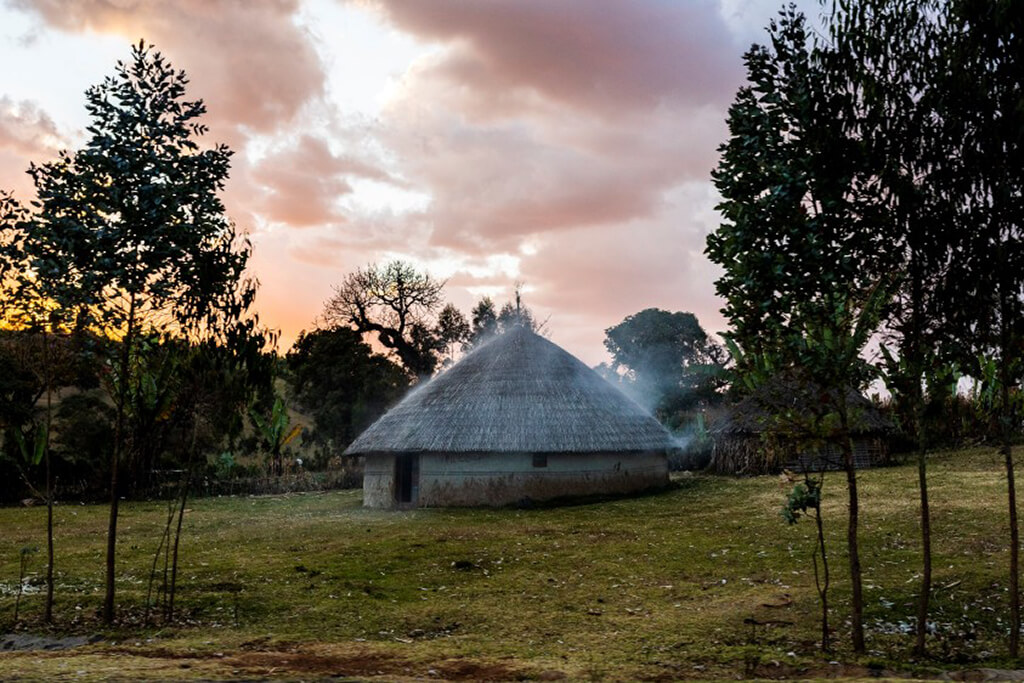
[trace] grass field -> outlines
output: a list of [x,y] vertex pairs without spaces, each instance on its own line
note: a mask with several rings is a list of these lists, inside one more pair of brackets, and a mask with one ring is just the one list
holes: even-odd
[[[179,622],[141,626],[149,568],[162,530],[164,503],[126,503],[122,508],[118,577],[119,626],[105,630],[96,618],[102,595],[106,507],[65,504],[56,508],[58,573],[54,635],[101,634],[104,641],[69,650],[0,652],[0,679],[319,677],[478,679],[651,679],[863,675],[878,673],[928,675],[943,671],[1006,666],[1008,536],[1004,479],[995,450],[978,449],[935,454],[931,464],[935,561],[934,635],[929,643],[933,658],[915,663],[908,656],[919,565],[916,472],[910,465],[862,472],[862,540],[869,656],[855,659],[848,650],[844,481],[839,473],[826,480],[826,522],[833,574],[832,614],[839,650],[827,658],[817,651],[818,609],[811,564],[813,524],[809,519],[789,528],[778,515],[785,491],[778,478],[683,477],[671,490],[643,497],[543,509],[364,511],[359,492],[191,500],[184,527]],[[21,547],[40,546],[29,562],[35,588],[45,572],[44,508],[0,509],[0,633],[11,631]],[[40,634],[41,595],[24,596],[20,629]]]

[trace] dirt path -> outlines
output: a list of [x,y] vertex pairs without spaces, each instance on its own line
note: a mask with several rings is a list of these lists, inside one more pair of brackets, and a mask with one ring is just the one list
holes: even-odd
[[59,649],[39,638],[33,648],[24,638],[19,649],[9,648],[0,654],[0,668],[4,680],[127,680],[150,679],[173,680],[202,679],[283,679],[316,680],[330,678],[382,679],[391,681],[418,680],[460,681],[559,680],[568,677],[564,672],[540,668],[514,661],[487,661],[470,658],[450,658],[437,661],[423,662],[361,646],[312,644],[291,646],[281,645],[244,644],[240,650],[208,653],[181,652],[166,648],[147,646],[66,644],[69,649]]

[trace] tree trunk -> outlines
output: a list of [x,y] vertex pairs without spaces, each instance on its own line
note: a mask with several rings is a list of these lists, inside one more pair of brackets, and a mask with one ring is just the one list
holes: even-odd
[[912,244],[910,270],[911,313],[909,330],[905,338],[910,374],[912,381],[911,392],[913,428],[917,458],[922,548],[922,574],[920,592],[918,597],[914,655],[920,657],[926,656],[926,643],[927,625],[932,579],[932,563],[930,513],[927,482],[927,443],[923,418],[925,397],[922,385],[925,363],[925,352],[922,334],[923,327],[922,318],[925,318],[922,267],[923,254],[920,244],[924,236],[916,224],[910,230]]
[[45,466],[47,513],[47,560],[46,595],[44,614],[44,622],[48,624],[52,623],[52,613],[54,590],[54,549],[53,526],[53,508],[54,488],[52,472],[50,448],[50,440],[52,421],[52,355],[49,348],[49,341],[44,327],[43,334],[44,356],[43,360],[46,379],[46,427],[44,451]]
[[918,475],[920,495],[920,508],[922,543],[922,573],[921,586],[917,609],[916,639],[914,650],[915,655],[921,657],[926,656],[926,648],[925,641],[927,630],[927,617],[929,609],[932,571],[930,513],[928,496],[926,466],[926,453],[924,448],[919,445],[917,457],[918,463]]
[[1007,475],[1010,536],[1010,572],[1009,583],[1011,622],[1010,626],[1009,651],[1011,659],[1017,659],[1019,652],[1020,628],[1019,558],[1019,532],[1016,501],[1009,388],[1005,375],[1001,386],[1002,402],[1002,447]]
[[119,498],[118,465],[121,458],[124,432],[125,408],[127,393],[131,346],[134,336],[136,300],[133,293],[130,300],[127,332],[121,341],[122,346],[119,367],[120,375],[117,396],[117,408],[115,426],[115,438],[111,460],[111,481],[110,490],[111,498],[107,539],[106,566],[106,591],[103,610],[103,619],[106,624],[112,624],[114,619],[115,581],[115,559]]
[[916,637],[914,649],[914,654],[919,657],[926,657],[926,647],[927,619],[929,608],[932,574],[930,511],[928,495],[927,479],[926,444],[923,431],[922,411],[923,407],[923,397],[919,389],[915,392],[914,416],[920,502],[920,512],[922,543],[922,577],[917,609]]
[[[170,529],[174,515],[174,508],[173,501],[168,501],[168,513],[164,529],[161,536],[160,542],[154,556],[149,577],[147,586],[146,607],[144,618],[144,625],[150,625],[150,615],[152,604],[152,599],[153,585],[155,578],[155,573],[161,553],[165,547],[165,543],[169,543]],[[163,585],[166,587],[166,570],[165,568]]]
[[827,653],[831,651],[828,615],[828,600],[827,595],[829,588],[830,578],[820,505],[820,500],[819,505],[815,510],[815,516],[817,531],[817,546],[820,553],[822,564],[822,576],[819,577],[817,558],[817,551],[814,558],[815,580],[821,602],[822,614],[821,624],[822,630],[822,651]]
[[[1010,298],[1016,294],[1008,294],[1008,286],[1000,279],[998,291],[1000,306],[1000,325],[999,348],[1000,352],[998,372],[999,404],[998,416],[1000,428],[1001,450],[1004,456],[1007,475],[1010,536],[1010,574],[1009,579],[1010,615],[1009,654],[1012,660],[1019,656],[1020,625],[1019,558],[1019,530],[1017,512],[1012,439],[1013,435],[1013,408],[1010,394],[1012,378],[1010,365],[1013,354],[1013,337],[1010,329],[1012,308]],[[1006,255],[1000,252],[1000,260],[1006,269]]]
[[859,503],[853,445],[849,427],[848,407],[844,395],[840,400],[841,441],[847,480],[849,507],[847,538],[851,587],[851,612],[853,649],[855,653],[862,654],[866,651],[863,626],[863,602],[861,569],[858,539]]
[[180,496],[177,525],[173,545],[173,551],[171,569],[171,579],[168,605],[166,615],[166,621],[173,619],[176,588],[176,580],[178,565],[178,554],[180,538],[188,492],[190,486],[197,440],[198,422],[197,411],[193,410],[193,429],[185,476]]

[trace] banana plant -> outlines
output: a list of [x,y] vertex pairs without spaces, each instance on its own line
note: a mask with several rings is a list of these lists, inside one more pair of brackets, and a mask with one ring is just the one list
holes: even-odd
[[[29,475],[29,469],[39,466],[42,462],[46,451],[48,431],[47,426],[44,422],[39,424],[31,440],[27,440],[20,428],[15,428],[11,430],[14,440],[18,447],[19,460],[9,457],[5,458],[14,464],[23,480],[32,493],[39,498],[47,499],[32,483],[32,479]],[[4,453],[0,451],[0,458]]]
[[280,397],[276,397],[269,418],[266,418],[250,407],[249,413],[253,422],[267,447],[276,474],[281,474],[283,470],[281,462],[281,453],[284,447],[302,432],[302,424],[296,424],[289,429],[290,420],[284,403]]

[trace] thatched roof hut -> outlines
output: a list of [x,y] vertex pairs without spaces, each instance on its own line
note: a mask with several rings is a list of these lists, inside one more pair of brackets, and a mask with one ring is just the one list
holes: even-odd
[[448,370],[413,391],[354,441],[345,454],[365,455],[364,504],[372,507],[460,505],[499,505],[564,496],[646,489],[667,482],[666,452],[672,445],[671,436],[653,417],[583,363],[553,343],[522,327],[517,327],[475,349]]
[[[735,403],[718,416],[709,431],[715,445],[709,469],[719,473],[742,474],[764,474],[778,472],[783,469],[802,470],[840,469],[843,465],[839,446],[824,439],[813,439],[800,427],[825,411],[820,407],[832,400],[834,392],[799,384],[791,379],[779,379]],[[883,464],[888,460],[888,439],[894,427],[870,400],[853,390],[847,392],[855,465],[860,468]],[[772,417],[784,414],[792,415],[792,421]]]

